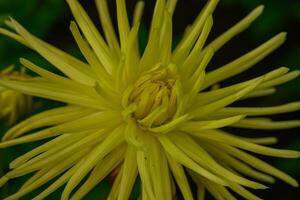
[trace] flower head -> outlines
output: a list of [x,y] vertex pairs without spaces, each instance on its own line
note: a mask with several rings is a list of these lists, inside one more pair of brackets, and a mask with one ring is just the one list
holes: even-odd
[[215,70],[207,72],[206,68],[213,56],[225,43],[248,27],[262,13],[263,5],[257,8],[230,29],[209,44],[205,44],[213,23],[212,14],[219,1],[210,0],[193,23],[186,31],[181,41],[176,48],[172,51],[172,17],[176,4],[176,0],[157,0],[154,12],[148,42],[145,50],[142,55],[138,49],[138,33],[144,2],[140,1],[136,5],[132,24],[128,20],[124,0],[117,0],[118,37],[114,30],[105,0],[95,0],[104,32],[103,38],[77,0],[67,0],[77,22],[71,22],[70,29],[87,63],[77,59],[32,35],[13,19],[5,23],[17,33],[0,28],[1,33],[13,38],[36,51],[66,76],[61,76],[46,70],[23,58],[21,64],[40,75],[24,81],[0,79],[1,85],[24,93],[67,103],[66,106],[46,111],[31,117],[9,130],[0,144],[0,148],[49,138],[49,141],[14,160],[10,165],[11,170],[0,179],[0,185],[4,184],[10,179],[22,176],[32,172],[36,172],[18,191],[6,199],[18,199],[56,177],[55,181],[34,199],[43,199],[60,187],[66,185],[62,194],[62,199],[80,199],[109,174],[114,171],[116,176],[108,199],[128,199],[137,176],[141,177],[141,199],[172,199],[177,185],[185,199],[193,199],[187,176],[191,177],[197,185],[199,199],[204,198],[204,190],[208,191],[218,199],[234,199],[228,188],[247,199],[260,199],[245,188],[262,189],[267,187],[260,182],[271,183],[275,181],[273,177],[279,178],[293,186],[299,186],[295,179],[253,156],[249,152],[284,158],[296,158],[300,155],[298,151],[276,149],[266,146],[277,142],[275,137],[259,138],[248,138],[232,133],[227,133],[219,128],[228,126],[253,129],[279,129],[292,128],[300,126],[299,120],[277,122],[255,116],[278,114],[295,111],[300,108],[300,102],[277,106],[261,108],[251,107],[234,107],[229,105],[239,100],[273,94],[275,86],[291,80],[299,75],[299,71],[289,72],[288,68],[282,67],[256,78],[226,87],[207,89],[224,80],[248,69],[264,58],[284,42],[286,34],[280,33],[250,52]]
[[[5,118],[8,122],[9,124],[13,124],[17,121],[20,116],[24,116],[24,114],[28,112],[32,107],[32,98],[19,92],[2,87],[0,87],[0,119]],[[23,80],[27,78],[28,76],[26,75],[24,70],[20,72],[16,71],[14,71],[14,68],[15,67],[11,66],[6,68],[0,72],[0,76],[1,78],[5,78],[17,80]]]

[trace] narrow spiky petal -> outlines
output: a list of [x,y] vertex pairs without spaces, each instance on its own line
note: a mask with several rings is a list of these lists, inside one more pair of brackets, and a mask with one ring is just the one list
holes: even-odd
[[106,40],[109,46],[112,50],[117,56],[120,56],[120,45],[119,45],[117,37],[111,20],[109,11],[107,3],[107,0],[95,0],[97,10],[98,10],[100,20],[102,25]]
[[[300,120],[273,121],[268,118],[257,117],[299,111],[300,105],[298,101],[281,105],[235,107],[233,102],[270,95],[277,91],[274,87],[299,77],[300,71],[291,71],[286,67],[280,67],[263,75],[224,87],[222,81],[246,71],[275,50],[285,41],[286,33],[280,33],[254,49],[219,68],[208,72],[207,67],[213,58],[214,54],[235,36],[246,29],[263,12],[263,6],[258,7],[236,24],[211,42],[206,43],[213,25],[213,13],[219,0],[209,0],[194,22],[187,27],[179,44],[173,49],[173,16],[178,0],[157,0],[153,13],[148,41],[144,52],[139,52],[139,33],[145,2],[139,0],[134,9],[133,17],[129,21],[125,0],[115,0],[117,24],[115,27],[109,11],[109,3],[105,0],[95,0],[104,35],[96,28],[88,14],[77,0],[66,0],[76,20],[70,23],[70,30],[78,47],[86,61],[82,61],[47,43],[31,34],[14,19],[6,20],[5,24],[10,30],[0,28],[0,33],[13,39],[37,52],[63,74],[58,75],[24,58],[19,59],[22,65],[35,73],[36,77],[20,77],[9,68],[0,73],[0,109],[8,103],[16,104],[24,110],[26,102],[18,103],[17,98],[11,98],[6,91],[12,91],[21,95],[30,95],[67,103],[61,107],[44,111],[26,119],[7,131],[0,143],[1,148],[47,139],[47,141],[10,162],[10,171],[0,178],[0,188],[11,179],[33,173],[17,192],[6,198],[10,200],[19,199],[50,182],[45,189],[33,199],[37,200],[46,198],[61,187],[64,187],[61,199],[82,200],[95,186],[107,177],[112,187],[106,199],[129,199],[136,180],[141,179],[140,200],[174,200],[179,193],[186,199],[204,200],[207,192],[217,199],[237,200],[233,192],[247,199],[260,200],[245,188],[264,189],[278,178],[297,188],[298,182],[288,175],[263,161],[251,155],[252,153],[283,158],[299,158],[299,151],[278,149],[268,146],[281,142],[275,137],[246,137],[220,130],[225,127],[269,130],[295,128],[300,126]],[[0,116],[14,110],[13,108],[5,108],[0,111]],[[191,191],[190,180],[195,183],[196,191]],[[11,118],[16,118],[16,112],[12,112]]]

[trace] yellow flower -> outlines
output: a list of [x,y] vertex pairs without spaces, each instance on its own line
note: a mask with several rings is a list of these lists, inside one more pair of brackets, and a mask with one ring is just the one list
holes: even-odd
[[[30,111],[32,106],[32,98],[29,96],[16,91],[5,88],[0,86],[0,119],[5,118],[8,122],[9,125],[13,124],[17,121],[20,116],[24,116],[24,114]],[[0,72],[0,77],[2,78],[6,78],[18,80],[22,80],[27,78],[28,77],[23,69],[21,72],[15,71],[13,66],[10,66],[1,71]]]
[[81,61],[33,36],[13,19],[5,23],[17,33],[4,29],[0,29],[1,33],[15,39],[36,51],[63,73],[66,77],[58,75],[46,70],[23,58],[20,63],[41,76],[23,81],[0,79],[0,85],[28,94],[64,102],[68,105],[38,114],[22,122],[7,132],[0,144],[0,148],[46,139],[51,140],[19,157],[10,164],[11,171],[0,179],[0,185],[5,184],[8,180],[34,172],[36,173],[14,194],[6,199],[18,199],[53,179],[55,181],[34,199],[42,199],[65,184],[61,199],[81,199],[96,185],[112,172],[117,173],[108,199],[128,199],[138,175],[141,179],[141,199],[171,200],[177,186],[185,199],[194,199],[187,178],[187,172],[198,186],[198,199],[204,199],[204,190],[208,191],[218,199],[235,199],[229,189],[248,199],[260,199],[245,188],[260,189],[267,188],[261,183],[274,183],[274,176],[293,186],[298,186],[298,182],[289,176],[250,154],[251,153],[286,158],[298,158],[300,154],[296,151],[276,149],[266,146],[277,142],[275,137],[259,138],[248,138],[220,130],[226,126],[254,129],[282,129],[300,127],[300,120],[275,122],[259,116],[263,116],[300,110],[300,103],[296,102],[278,106],[261,108],[251,107],[236,107],[230,106],[233,102],[249,98],[269,95],[274,93],[274,87],[298,76],[299,71],[289,72],[288,68],[282,67],[256,78],[232,85],[211,90],[206,89],[253,66],[282,44],[286,38],[286,33],[280,33],[250,52],[215,70],[206,72],[206,67],[214,55],[225,43],[244,30],[262,13],[263,5],[257,8],[230,29],[209,44],[204,45],[213,24],[212,14],[217,4],[218,0],[210,0],[196,19],[194,23],[188,27],[181,41],[176,48],[172,51],[172,17],[176,4],[176,0],[157,0],[153,16],[147,47],[142,55],[138,50],[138,31],[144,5],[142,1],[137,2],[132,23],[129,23],[124,0],[117,0],[118,37],[114,30],[105,0],[96,0],[104,35],[104,39],[77,0],[67,0],[77,22],[71,22],[70,29],[87,62]]

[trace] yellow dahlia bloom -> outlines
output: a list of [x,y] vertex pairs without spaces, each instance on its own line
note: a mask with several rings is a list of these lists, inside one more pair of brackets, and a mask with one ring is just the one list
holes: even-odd
[[[32,107],[32,98],[29,96],[14,90],[11,90],[0,86],[0,119],[4,119],[3,118],[7,120],[8,124],[13,124],[17,121],[19,117],[30,111]],[[14,72],[14,67],[10,66],[1,71],[0,70],[0,75],[1,79],[7,78],[17,80],[23,80],[29,77],[25,74],[24,67],[21,72],[15,71]]]
[[300,126],[300,120],[286,121],[272,121],[264,116],[295,111],[300,108],[299,102],[271,107],[232,107],[231,103],[244,99],[268,95],[274,93],[274,87],[298,76],[299,71],[289,72],[288,68],[282,67],[256,78],[226,87],[207,89],[223,80],[236,75],[252,67],[284,42],[286,34],[280,33],[250,52],[215,70],[206,72],[206,68],[213,56],[225,43],[248,27],[262,12],[264,6],[259,6],[247,16],[211,43],[205,44],[213,22],[212,14],[219,1],[210,0],[193,23],[187,29],[182,39],[176,48],[172,51],[172,17],[176,4],[176,0],[157,0],[153,15],[147,47],[141,55],[138,49],[138,32],[144,4],[141,0],[137,3],[134,13],[133,21],[129,23],[124,0],[117,0],[118,35],[114,32],[106,0],[95,0],[102,25],[104,38],[99,32],[77,0],[67,0],[77,22],[71,22],[70,29],[87,63],[77,59],[32,35],[12,18],[6,23],[14,32],[1,28],[1,33],[13,38],[36,51],[66,76],[58,75],[46,70],[23,58],[20,63],[41,76],[24,81],[0,79],[1,85],[27,94],[65,102],[66,106],[43,112],[22,122],[7,132],[0,144],[0,148],[46,139],[50,140],[16,159],[10,165],[11,170],[0,179],[0,185],[5,184],[8,180],[34,172],[33,176],[14,194],[6,198],[7,200],[18,199],[53,179],[52,183],[34,199],[43,199],[60,187],[65,186],[60,199],[81,199],[96,185],[112,172],[117,174],[108,199],[128,200],[137,176],[141,178],[141,187],[140,200],[167,200],[173,198],[177,186],[185,199],[194,199],[186,174],[190,175],[198,187],[198,199],[204,199],[204,194],[207,190],[217,199],[235,199],[228,189],[248,199],[260,199],[246,189],[267,189],[263,183],[274,183],[274,176],[293,186],[298,186],[297,181],[263,161],[255,157],[250,153],[286,158],[298,158],[300,154],[296,151],[276,149],[266,146],[277,142],[275,137],[259,138],[247,138],[235,133],[227,133],[219,128],[228,126],[253,129],[286,129]]

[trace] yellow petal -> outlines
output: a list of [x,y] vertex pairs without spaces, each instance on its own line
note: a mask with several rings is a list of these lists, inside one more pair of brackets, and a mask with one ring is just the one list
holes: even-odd
[[62,200],[64,200],[68,199],[71,193],[74,189],[80,182],[90,171],[97,163],[99,161],[102,159],[116,147],[123,142],[124,139],[122,135],[124,130],[124,128],[122,127],[118,127],[110,134],[108,136],[102,143],[97,146],[87,155],[86,162],[82,164],[76,172],[70,179],[67,184],[63,192],[62,196]]
[[[198,55],[200,54],[205,43],[209,34],[213,24],[213,19],[211,15],[206,21],[204,25],[203,29],[195,45],[190,53],[184,62],[181,69],[181,74],[182,72],[183,76],[188,76],[192,75],[192,72],[201,60],[202,58],[202,57]],[[213,51],[213,47],[208,49],[212,49]],[[207,52],[203,53],[206,54],[206,53]]]
[[294,103],[290,103],[277,106],[265,107],[227,107],[219,111],[218,114],[223,114],[229,115],[244,114],[248,116],[253,116],[268,115],[285,113],[292,112],[299,110],[300,110],[300,102],[292,102]]
[[78,167],[80,163],[80,162],[78,163],[66,172],[63,174],[48,187],[35,197],[31,200],[39,200],[44,199],[59,188],[64,185],[67,181],[74,173]]
[[197,200],[205,200],[205,187],[201,184],[200,186],[198,183],[197,190]]
[[75,68],[67,62],[66,61],[63,56],[58,54],[54,52],[46,46],[45,46],[40,42],[33,36],[22,27],[19,23],[12,19],[11,20],[16,30],[24,39],[28,41],[33,48],[42,56],[52,64],[68,76],[74,80],[80,83],[91,85],[95,82],[94,81],[93,77],[90,77],[84,73],[78,70],[78,68]]
[[264,155],[277,157],[288,158],[296,158],[300,157],[300,152],[297,151],[287,150],[276,149],[260,145],[246,141],[234,136],[219,130],[210,130],[206,131],[200,134],[200,133],[196,135],[195,136],[203,138],[206,138],[210,140],[216,141],[227,144],[249,151],[257,153]]
[[20,189],[19,191],[12,195],[6,198],[6,200],[9,200],[18,199],[21,197],[34,190],[46,183],[69,168],[75,163],[79,160],[87,153],[87,149],[84,149],[80,151],[66,159],[64,162],[60,162],[59,164],[52,165],[54,166],[49,165],[48,169],[45,174],[44,174],[36,180],[26,187]]
[[[197,98],[197,105],[204,105],[210,102],[226,97],[226,96],[237,92],[241,90],[246,86],[253,83],[256,80],[261,78],[263,79],[263,83],[261,85],[265,82],[269,81],[270,80],[275,79],[286,74],[289,70],[289,69],[285,67],[281,67],[266,74],[253,79],[236,84],[222,88],[217,89],[215,90],[204,92],[199,93],[198,97]],[[258,90],[254,90],[254,91],[249,93],[239,99],[242,99],[256,92]],[[260,86],[259,84],[258,87]]]
[[120,49],[118,40],[114,29],[113,26],[110,15],[107,3],[107,0],[95,0],[97,10],[98,10],[99,17],[101,22],[102,28],[104,32],[106,40],[109,46],[116,55],[117,56],[119,57],[120,55]]
[[138,1],[136,4],[134,9],[133,20],[132,24],[133,26],[137,24],[138,23],[140,23],[143,13],[145,5],[145,2],[143,1]]
[[19,138],[7,141],[1,142],[0,145],[0,149],[20,144],[36,141],[52,137],[58,135],[50,131],[49,127],[48,129],[46,129],[32,133],[29,135],[24,136]]
[[165,0],[158,0],[156,3],[152,19],[148,42],[140,62],[140,66],[139,67],[142,71],[146,71],[150,69],[155,64],[160,61],[159,58],[160,58],[157,52],[161,51],[160,44],[160,40],[164,15],[165,7]]
[[195,42],[199,36],[208,17],[212,14],[218,3],[218,0],[210,0],[206,5],[200,13],[195,21],[192,26],[187,36],[183,39],[181,41],[175,49],[173,53],[173,55],[172,60],[177,64],[181,64],[183,61],[188,55]]
[[5,141],[13,139],[22,135],[27,132],[31,131],[38,128],[55,125],[60,124],[80,118],[92,113],[94,111],[86,108],[74,106],[63,106],[65,107],[56,108],[45,111],[32,116],[24,120],[15,126],[8,130],[2,139],[2,141]]
[[190,133],[208,129],[213,129],[225,127],[235,123],[239,121],[245,117],[245,115],[239,115],[237,116],[231,117],[222,119],[206,121],[189,121],[182,124],[179,128],[181,130],[185,132]]
[[[75,137],[75,138],[67,134],[66,134],[59,136],[44,144],[39,146],[17,158],[10,163],[10,168],[13,169],[19,167],[25,163],[30,160],[31,161],[36,160],[39,158],[44,158],[50,154],[51,156],[50,152],[54,152],[53,153],[57,152],[62,149],[71,144],[77,140],[77,137]],[[47,152],[48,153],[47,155],[43,152]],[[80,140],[83,137],[79,137]]]
[[[43,47],[48,49],[57,55],[66,59],[68,63],[69,63],[77,70],[83,73],[88,76],[93,77],[94,77],[90,70],[88,65],[80,60],[61,50],[57,48],[52,45],[47,43],[42,40],[38,39],[38,38],[31,35],[34,39],[40,43]],[[35,50],[33,46],[29,43],[24,38],[19,35],[12,32],[8,30],[0,28],[0,34],[6,35],[7,36],[32,49]],[[5,21],[6,25],[8,25],[11,29],[15,29],[14,24],[10,21],[6,20],[8,21]]]
[[[99,183],[111,172],[120,164],[124,157],[125,149],[125,145],[122,145],[116,148],[98,163],[92,171],[88,178],[80,187],[74,194],[71,198],[71,200],[77,200],[81,199],[89,192]],[[120,173],[123,171],[121,170],[118,172]]]
[[239,172],[246,175],[246,176],[269,183],[275,183],[275,179],[272,177],[264,173],[258,171],[252,168],[248,165],[247,164],[242,162],[239,160],[228,154],[216,147],[211,144],[206,144],[203,142],[201,142],[202,147],[203,146],[217,158],[221,160],[224,163],[222,164],[228,166],[235,171]]
[[282,45],[286,38],[286,33],[280,33],[269,40],[255,49],[251,51],[237,59],[213,71],[208,73],[205,80],[205,84],[202,89],[204,89],[216,83],[233,76],[242,72],[248,69],[253,66],[276,49],[281,45]]
[[137,154],[137,161],[139,174],[142,182],[143,187],[145,188],[145,192],[150,199],[156,199],[154,192],[153,184],[151,180],[150,171],[149,160],[148,162],[149,157],[142,151],[138,151]]
[[171,58],[172,52],[172,19],[170,14],[166,11],[164,13],[163,28],[162,26],[161,39],[161,60],[163,65],[166,66],[169,64]]
[[149,141],[149,152],[150,168],[151,178],[153,183],[155,183],[154,186],[154,191],[157,199],[172,199],[171,179],[169,172],[169,170],[166,156],[160,144],[156,139],[156,138],[149,136],[146,141]]
[[[14,169],[7,174],[11,177],[18,177],[37,170],[49,165],[55,165],[55,163],[60,162],[68,157],[74,153],[74,151],[78,151],[81,149],[89,148],[90,149],[95,146],[95,144],[101,142],[106,135],[102,131],[98,131],[86,137],[80,137],[83,139],[75,141],[75,137],[72,138],[73,142],[73,144],[61,149],[58,149],[61,151],[57,151],[57,149],[52,149],[30,160],[19,167],[15,169]],[[95,140],[99,138],[99,141]]]
[[219,49],[226,43],[235,36],[249,27],[253,21],[254,21],[262,14],[264,7],[263,5],[260,5],[252,11],[244,18],[236,24],[229,29],[216,39],[207,46],[207,47],[211,47],[215,49],[216,51]]
[[200,106],[193,109],[190,114],[191,115],[195,118],[197,118],[205,116],[214,112],[228,105],[229,105],[242,97],[254,90],[263,80],[263,78],[257,78],[252,81],[242,89],[235,93],[225,97],[221,99],[203,106]]
[[295,128],[300,127],[300,120],[296,120],[278,121],[272,121],[271,119],[267,118],[247,118],[240,121],[235,124],[230,125],[234,127],[235,127],[251,129],[255,129],[270,130],[275,129],[273,130],[284,129]]
[[179,187],[184,198],[185,199],[193,199],[193,197],[187,178],[185,172],[184,173],[184,168],[173,158],[169,155],[168,154],[166,155],[168,160],[169,166],[176,181]]
[[241,100],[251,98],[262,97],[274,94],[276,91],[276,89],[274,88],[270,88],[266,89],[258,89],[255,91],[254,91],[247,95],[242,98],[241,99]]
[[80,50],[85,57],[89,63],[92,69],[96,74],[97,76],[97,80],[99,80],[101,84],[109,88],[110,88],[111,83],[109,80],[109,75],[97,57],[88,44],[81,35],[81,34],[75,22],[73,21],[72,20],[70,27],[70,29],[80,49]]
[[184,152],[191,158],[200,165],[211,171],[213,173],[226,181],[228,180],[229,181],[238,183],[254,189],[264,189],[267,187],[259,183],[249,180],[232,172],[227,169],[221,164],[217,162],[214,158],[199,145],[190,137],[177,133],[179,134],[174,134],[170,136],[173,142],[174,143]]
[[171,15],[172,16],[175,10],[177,4],[177,0],[168,0],[167,3],[166,7],[168,8],[168,11]]
[[125,0],[118,0],[116,1],[117,13],[118,27],[120,39],[121,47],[122,51],[123,50],[126,48],[127,44],[127,40],[129,33],[130,28],[129,25],[127,12],[126,7]]
[[120,200],[125,199],[129,199],[134,183],[138,173],[136,156],[135,147],[129,146],[127,146],[127,150],[125,156],[122,173],[122,176],[120,184],[120,190],[118,195],[118,199]]
[[182,151],[172,142],[165,136],[159,136],[158,139],[164,148],[165,151],[171,156],[179,163],[203,176],[208,178],[209,179],[222,185],[227,185],[227,183],[222,179],[218,176],[215,175],[203,168],[195,162],[190,158]]
[[122,176],[123,166],[121,166],[118,171],[119,171],[114,181],[111,189],[109,194],[107,198],[107,200],[114,200],[118,198],[118,194],[120,189],[121,178]]
[[85,107],[96,108],[103,108],[103,100],[101,100],[100,96],[93,96],[99,100],[97,100],[76,91],[72,91],[67,89],[62,86],[55,83],[48,82],[42,79],[35,78],[27,81],[20,81],[0,80],[0,84],[6,87],[29,95],[41,97],[50,99],[64,102],[77,105],[81,105]]
[[220,145],[220,148],[235,157],[252,166],[252,167],[262,171],[263,172],[271,175],[278,178],[295,187],[298,187],[298,185],[297,181],[288,175],[272,166],[265,162],[253,156],[238,149],[237,148],[226,145]]
[[259,88],[262,89],[275,86],[285,83],[294,79],[298,77],[299,77],[300,73],[300,71],[293,71],[289,73],[288,73],[273,80],[270,80],[261,85]]
[[256,200],[263,200],[259,197],[258,197],[247,190],[243,187],[237,184],[232,184],[231,187],[232,190],[242,196],[247,199]]
[[118,65],[112,56],[113,54],[110,53],[111,50],[108,48],[102,37],[87,14],[78,2],[77,0],[67,0],[67,4],[68,3],[73,14],[83,33],[94,51],[98,58],[102,63],[104,67],[107,71],[109,73],[111,73],[112,69]]

